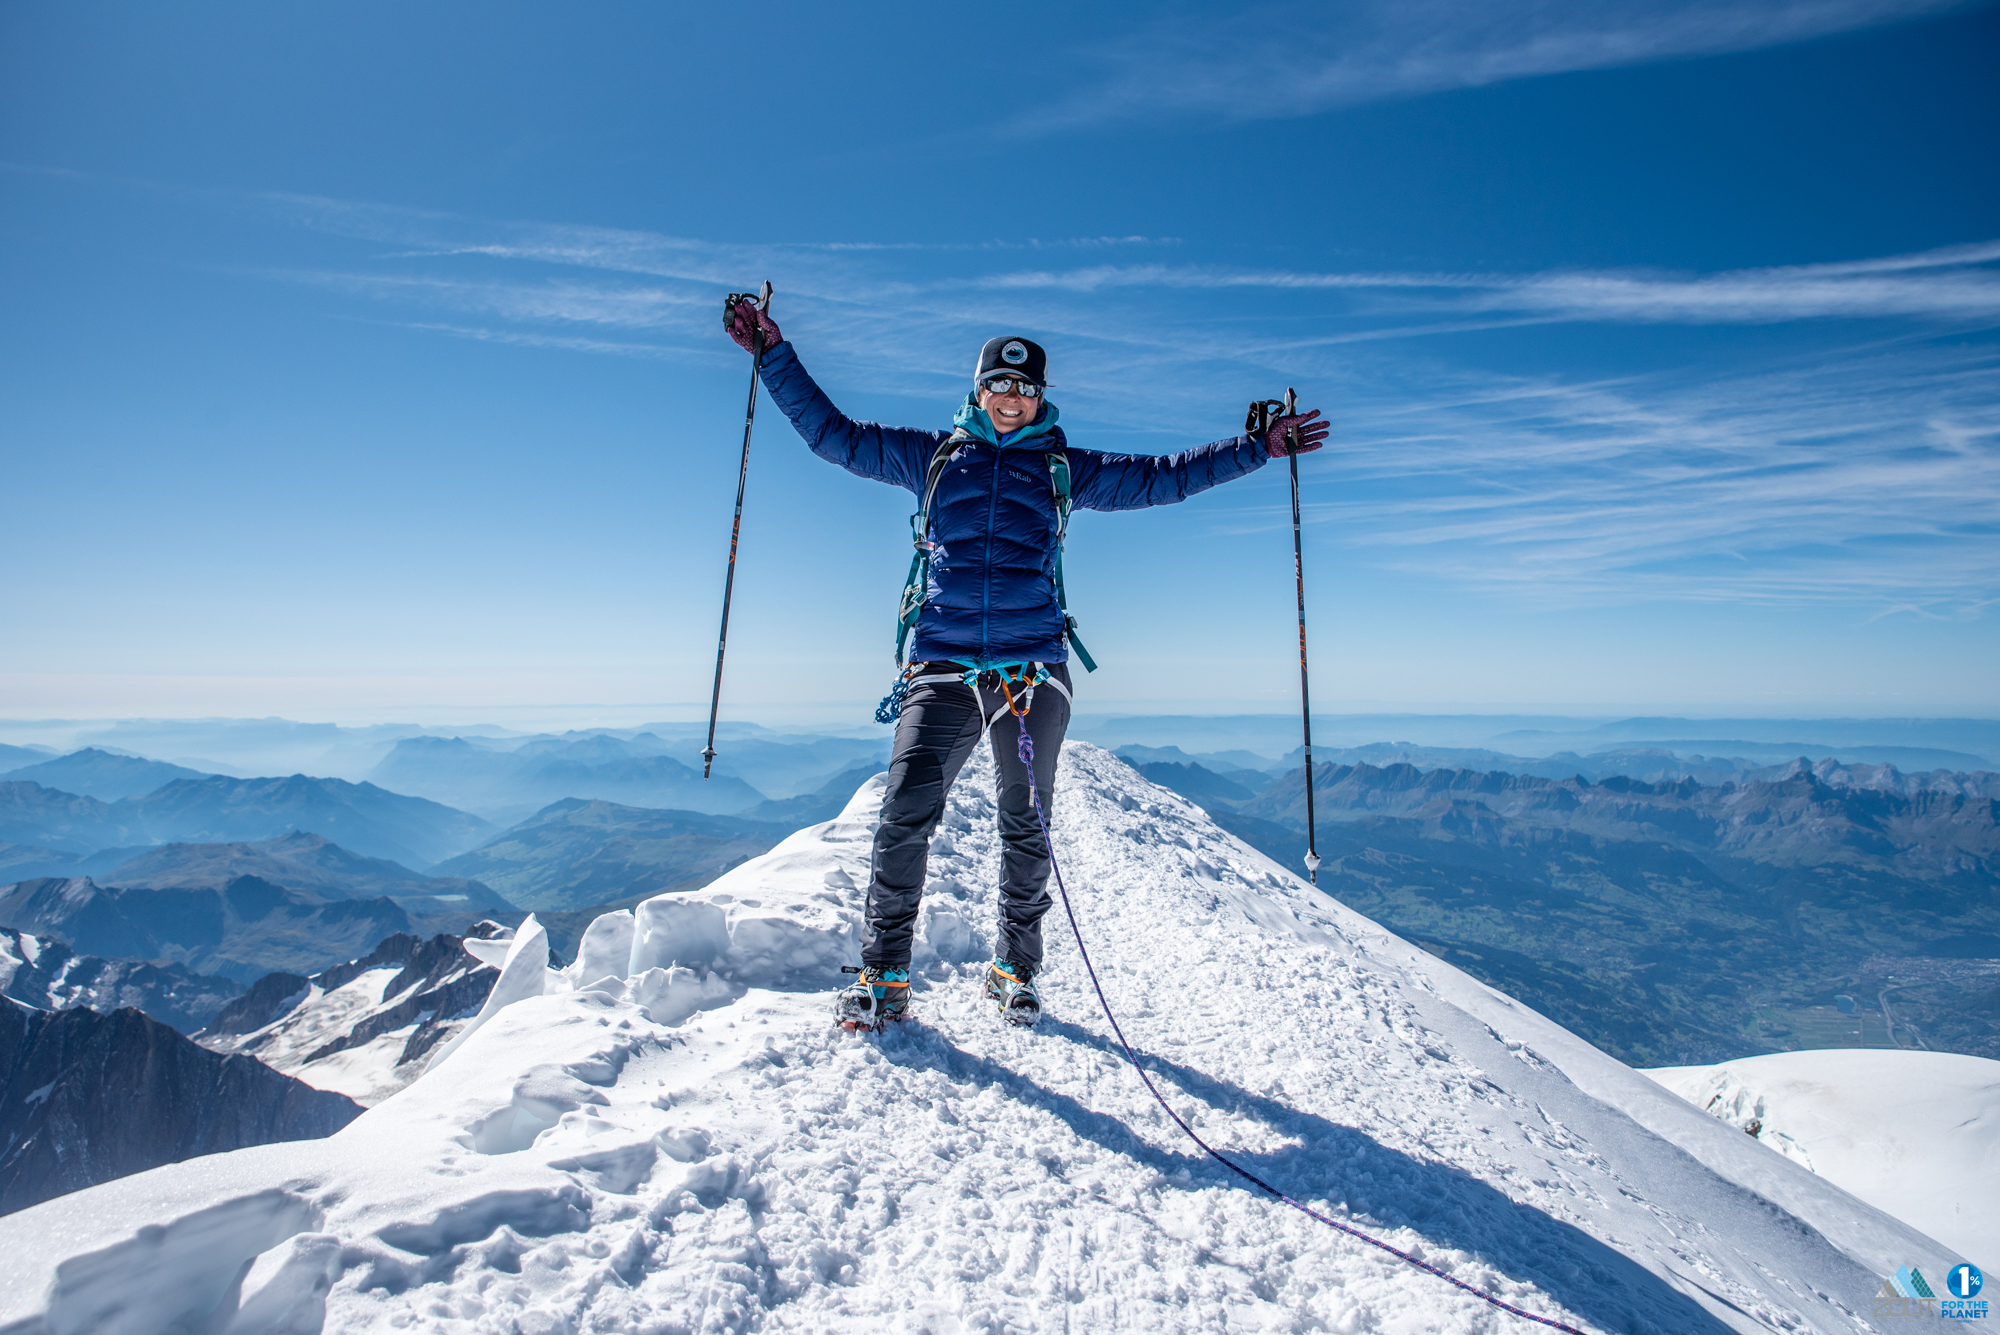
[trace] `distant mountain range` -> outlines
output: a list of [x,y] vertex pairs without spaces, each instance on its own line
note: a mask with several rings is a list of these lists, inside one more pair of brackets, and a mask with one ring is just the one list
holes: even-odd
[[136,1008],[182,1032],[191,1034],[207,1025],[241,990],[236,981],[216,975],[197,974],[181,965],[79,955],[61,940],[0,928],[0,994],[45,1011],[82,1006],[105,1014],[126,1007]]
[[[1652,784],[1615,775],[1599,782],[1401,765],[1318,765],[1314,773],[1322,890],[1536,1007],[1633,1065],[1694,1064],[1804,1046],[1843,1046],[1867,1031],[1853,1000],[1896,992],[1894,1042],[2000,1058],[2000,774],[1904,775],[1886,766],[1788,766],[1771,778],[1709,786],[1690,779]],[[1291,770],[1245,799],[1245,774],[1219,775],[1197,765],[1155,761],[1138,766],[1147,777],[1205,806],[1224,827],[1294,868],[1305,850],[1303,774]]]
[[762,794],[738,778],[717,777],[704,784],[700,773],[665,754],[665,745],[649,734],[629,742],[601,734],[563,743],[534,743],[517,751],[498,751],[462,738],[413,738],[402,740],[370,775],[370,781],[402,792],[419,793],[507,822],[520,820],[551,802],[571,797],[598,798],[643,806],[715,813],[743,810],[763,800]]
[[[156,757],[205,771],[242,775],[304,773],[359,779],[400,738],[425,733],[422,727],[402,723],[353,727],[270,718],[110,719],[69,729],[66,750],[89,747]],[[508,734],[506,729],[468,728],[465,732]],[[57,752],[43,750],[38,757],[47,760]],[[57,735],[37,728],[37,736]]]
[[[1332,758],[1332,750],[1382,744],[1441,749],[1480,749],[1512,757],[1542,758],[1565,751],[1586,757],[1607,751],[1661,749],[1688,755],[1743,757],[1769,762],[1802,754],[1852,763],[1885,761],[1919,769],[2000,769],[2000,719],[1694,719],[1646,716],[1614,719],[1518,715],[1324,714],[1312,716],[1316,758]],[[1195,756],[1246,750],[1259,756],[1281,757],[1299,747],[1299,717],[1295,713],[1203,716],[1076,715],[1069,735],[1113,749],[1180,747]],[[1947,754],[1973,758],[1968,760],[1939,759]]]
[[[1962,775],[1910,790],[1894,780],[1870,787],[1846,766],[1796,764],[1774,779],[1711,787],[1689,779],[1659,784],[1613,776],[1597,783],[1443,769],[1325,765],[1315,767],[1315,784],[1321,811],[1367,814],[1418,820],[1428,829],[1457,836],[1495,829],[1494,818],[1539,829],[1561,829],[1613,839],[1658,841],[1691,851],[1714,851],[1787,867],[1850,863],[1919,878],[1963,876],[2000,885],[2000,775]],[[1304,775],[1290,772],[1241,808],[1244,815],[1296,825],[1304,822]]]
[[[1618,775],[1653,782],[1693,778],[1706,785],[1775,778],[1803,755],[1818,754],[1808,745],[1717,741],[1623,745],[1580,755],[1570,750],[1542,756],[1522,756],[1487,749],[1425,746],[1404,742],[1384,742],[1348,747],[1315,746],[1315,764],[1366,764],[1379,768],[1401,763],[1421,769],[1463,769],[1560,779],[1580,777],[1594,781]],[[1897,783],[1921,788],[1931,778],[1946,782],[1953,773],[1994,769],[1983,757],[1969,753],[1908,747],[1845,747],[1846,763],[1829,756],[1843,773],[1853,773],[1857,786],[1870,786],[1863,773],[1886,766],[1901,767]],[[1276,761],[1244,750],[1188,753],[1175,746],[1126,745],[1115,752],[1132,764],[1198,764],[1217,774],[1256,777],[1240,780],[1259,789],[1273,776],[1303,767],[1302,748],[1296,747]]]
[[[718,736],[715,773],[736,776],[778,801],[823,790],[839,775],[864,767],[871,775],[887,768],[891,738],[890,729],[871,729],[867,736],[771,735],[742,734]],[[682,735],[664,731],[669,754],[698,771],[702,738],[693,732]]]
[[318,834],[295,832],[269,840],[247,843],[173,843],[147,849],[121,861],[98,879],[107,884],[155,888],[221,888],[241,876],[253,876],[330,900],[387,897],[417,915],[506,913],[514,907],[489,887],[475,880],[422,876],[389,859],[361,857]]
[[423,868],[476,845],[497,831],[477,816],[420,798],[387,791],[371,784],[296,775],[282,778],[238,779],[219,776],[174,780],[144,795],[108,802],[26,781],[0,780],[0,842],[49,850],[76,860],[112,848],[136,848],[168,842],[226,842],[266,840],[300,830],[321,834],[361,855]]
[[1578,726],[1573,722],[1548,719],[1494,734],[1491,744],[1538,750],[1559,746],[1579,750],[1670,745],[1678,749],[1705,749],[1711,754],[1743,754],[1738,748],[1768,748],[1783,754],[1805,753],[1867,760],[1861,751],[1914,749],[1923,753],[1953,753],[1977,756],[1989,766],[2000,762],[2000,720],[1956,718],[1797,719],[1697,719],[1639,716]]
[[65,1193],[172,1162],[254,1145],[327,1136],[359,1116],[362,1107],[340,1094],[317,1090],[250,1058],[206,1052],[165,1024],[129,1007],[107,1015],[81,1007],[50,1012],[0,997],[0,1188],[0,1215]]
[[768,850],[798,827],[683,811],[640,809],[609,802],[569,799],[552,804],[479,849],[437,865],[436,872],[471,878],[492,886],[514,904],[531,909],[574,909],[702,885],[727,869]]
[[206,772],[155,760],[87,748],[58,757],[3,771],[0,776],[12,781],[24,781],[109,802],[150,793],[168,783],[184,779],[198,780],[210,777]]
[[381,789],[372,784],[294,775],[285,778],[233,779],[219,776],[175,782],[128,803],[157,842],[256,841],[299,830],[321,834],[363,857],[384,858],[422,869],[475,845],[494,834],[494,827],[475,816],[427,800]]
[[[1219,773],[1197,762],[1160,760],[1142,761],[1127,752],[1119,752],[1121,756],[1148,780],[1178,792],[1205,807],[1218,804],[1227,809],[1234,809],[1250,800],[1277,780],[1273,775],[1241,770],[1230,773]],[[1157,755],[1163,752],[1150,748],[1134,748]],[[1165,748],[1166,753],[1181,754],[1177,748]]]
[[[273,719],[114,719],[62,727],[0,723],[0,735],[32,745],[0,745],[0,772],[46,761],[80,748],[95,748],[112,754],[141,755],[200,771],[241,777],[301,773],[360,781],[385,759],[399,740],[422,736],[459,737],[504,753],[534,743],[565,744],[593,734],[627,738],[650,732],[667,747],[666,754],[698,770],[706,722],[652,722],[626,728],[531,734],[500,726],[478,724],[441,728],[402,723],[354,727]],[[747,722],[722,721],[716,733],[722,775],[739,778],[768,796],[791,796],[812,789],[832,773],[887,753],[889,734],[861,717],[850,728],[774,729]],[[41,744],[52,738],[66,739],[60,749]]]
[[[87,873],[86,863],[90,860],[37,845],[25,845],[0,841],[0,882],[54,874]],[[127,856],[133,850],[118,850],[118,857]]]
[[871,762],[834,776],[817,793],[763,802],[741,817],[623,808],[607,803],[557,803],[447,867],[503,879],[511,894],[530,898],[553,949],[569,956],[578,937],[597,914],[627,907],[664,889],[697,889],[743,859],[764,852],[795,830],[835,817],[880,767]]
[[202,973],[219,973],[243,983],[275,970],[309,973],[360,954],[382,937],[413,929],[412,917],[391,898],[329,899],[251,876],[239,876],[219,888],[162,889],[100,886],[88,878],[39,878],[0,888],[0,926],[66,941],[75,952],[115,959],[174,961]]
[[813,793],[788,798],[768,800],[741,813],[743,820],[760,823],[786,825],[796,829],[831,819],[840,813],[862,785],[886,768],[886,764],[870,761],[836,774]]
[[15,768],[46,762],[55,757],[56,753],[47,750],[0,743],[0,776]]
[[72,860],[109,847],[145,845],[155,842],[128,811],[118,812],[109,804],[90,797],[63,792],[34,783],[0,780],[0,840],[10,845],[48,850]]

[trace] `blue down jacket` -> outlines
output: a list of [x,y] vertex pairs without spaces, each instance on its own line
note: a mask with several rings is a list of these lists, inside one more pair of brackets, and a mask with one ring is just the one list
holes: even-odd
[[[1046,455],[1060,449],[1069,456],[1072,507],[1112,512],[1173,503],[1263,466],[1269,455],[1259,440],[1248,435],[1163,457],[1111,454],[1069,446],[1048,405],[1036,423],[995,440],[985,412],[960,410],[961,442],[939,480],[930,513],[931,563],[925,603],[910,650],[912,661],[952,660],[974,665],[1068,660],[1063,619],[1053,582],[1059,523]],[[761,375],[765,388],[815,454],[860,476],[909,489],[920,498],[931,459],[953,431],[898,428],[854,421],[840,412],[802,367],[790,342],[765,352]]]

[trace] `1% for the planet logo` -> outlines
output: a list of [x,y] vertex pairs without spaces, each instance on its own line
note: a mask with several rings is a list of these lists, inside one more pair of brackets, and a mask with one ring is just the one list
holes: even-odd
[[1974,1320],[1988,1318],[1988,1301],[1978,1297],[1983,1286],[1983,1276],[1978,1266],[1968,1263],[1960,1263],[1952,1268],[1945,1277],[1946,1297],[1939,1303],[1939,1316],[1949,1320]]

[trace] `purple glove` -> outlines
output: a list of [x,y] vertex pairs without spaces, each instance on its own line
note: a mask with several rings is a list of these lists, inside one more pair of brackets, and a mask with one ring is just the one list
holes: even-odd
[[779,327],[750,295],[736,295],[725,305],[724,328],[731,338],[747,352],[753,351],[755,333],[761,329],[763,350],[767,351],[784,341]]
[[[1319,409],[1302,414],[1278,417],[1274,420],[1262,439],[1270,457],[1276,459],[1296,453],[1306,453],[1319,449],[1324,445],[1330,428],[1328,423],[1313,420],[1319,417]],[[1296,448],[1291,447],[1287,439],[1288,431],[1296,432],[1297,439]]]

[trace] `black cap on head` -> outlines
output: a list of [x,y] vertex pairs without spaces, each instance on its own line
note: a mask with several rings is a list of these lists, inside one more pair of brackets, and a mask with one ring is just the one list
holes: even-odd
[[1009,372],[1017,374],[1039,385],[1046,386],[1046,353],[1041,346],[1029,340],[1015,336],[1001,336],[989,340],[982,348],[975,372],[975,384],[994,374]]

